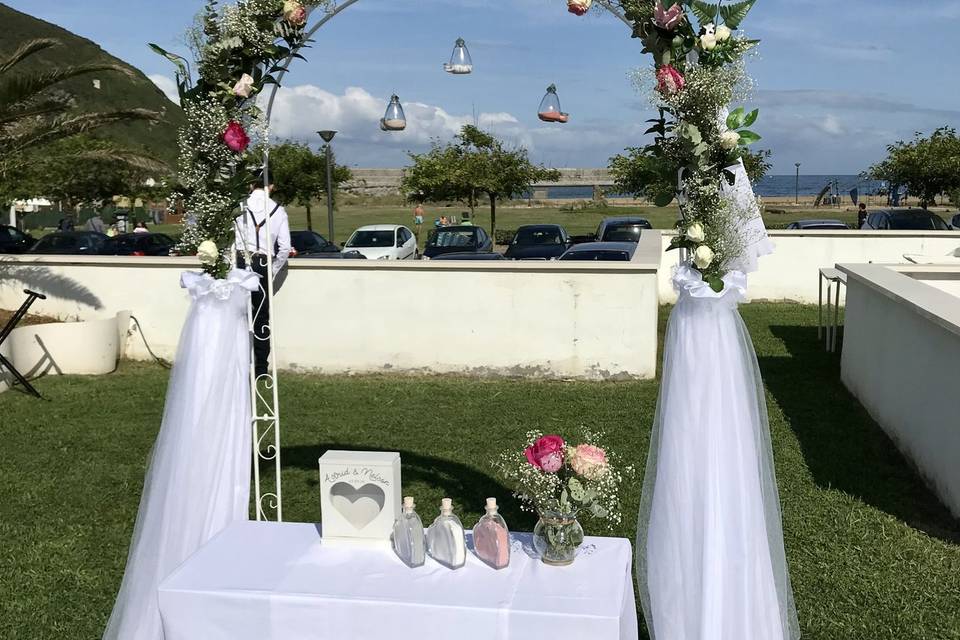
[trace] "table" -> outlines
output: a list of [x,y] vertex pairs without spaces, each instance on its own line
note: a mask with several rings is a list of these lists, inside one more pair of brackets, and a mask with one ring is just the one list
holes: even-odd
[[826,350],[833,353],[836,349],[837,334],[839,329],[839,306],[841,285],[846,285],[846,274],[834,268],[824,268],[819,269],[819,303],[818,340],[822,335],[822,331],[824,327],[823,316],[823,282],[827,281],[827,316],[830,321],[831,305],[831,286],[836,283],[836,298],[833,307],[832,325],[826,327]]
[[386,546],[374,547],[321,540],[319,524],[242,522],[230,526],[193,555],[159,586],[159,602],[166,640],[398,640],[431,638],[449,640],[528,640],[539,638],[554,640],[636,640],[638,633],[631,567],[631,544],[625,539],[587,537],[576,562],[568,567],[551,567],[530,556],[530,534],[516,534],[510,567],[495,572],[469,552],[466,566],[453,572],[428,559],[425,566],[410,570]]

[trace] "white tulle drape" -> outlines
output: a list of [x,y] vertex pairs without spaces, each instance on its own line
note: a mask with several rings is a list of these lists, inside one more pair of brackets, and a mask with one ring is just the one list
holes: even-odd
[[637,577],[647,625],[653,640],[795,640],[800,635],[784,551],[780,507],[763,388],[753,345],[736,308],[746,290],[746,276],[741,272],[727,273],[723,293],[715,293],[691,267],[681,264],[673,279],[680,298],[670,317],[665,342],[661,388],[645,474],[638,526]]
[[163,632],[157,601],[157,585],[191,554],[232,521],[248,519],[251,454],[249,379],[250,341],[247,312],[250,293],[259,284],[256,274],[234,270],[226,280],[215,280],[206,274],[184,273],[180,282],[193,299],[182,333],[169,384],[162,423],[149,464],[123,581],[103,640],[162,640]]

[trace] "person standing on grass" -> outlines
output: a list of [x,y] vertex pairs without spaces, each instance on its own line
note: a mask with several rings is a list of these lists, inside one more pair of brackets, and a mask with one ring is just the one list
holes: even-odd
[[424,219],[424,209],[422,203],[418,203],[414,211],[414,223],[416,230],[416,238],[419,240]]
[[865,203],[860,203],[858,209],[858,223],[857,228],[862,229],[866,221],[867,215],[867,208]]
[[[275,279],[287,262],[291,252],[291,243],[288,217],[286,209],[269,196],[275,188],[272,180],[265,190],[261,173],[250,186],[251,194],[235,224],[236,236],[235,243],[238,268],[243,269],[248,265],[260,278],[260,287],[250,295],[254,314],[253,348],[255,363],[255,376],[268,374],[268,360],[270,353],[270,311],[267,290],[268,251],[272,252],[272,274]],[[269,238],[266,230],[268,218],[270,229]]]

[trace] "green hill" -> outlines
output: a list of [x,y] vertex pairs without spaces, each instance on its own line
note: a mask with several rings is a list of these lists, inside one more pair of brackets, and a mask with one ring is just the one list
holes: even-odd
[[[143,108],[163,113],[166,121],[158,123],[137,122],[116,124],[97,131],[96,136],[109,139],[133,149],[142,150],[175,167],[177,154],[176,138],[178,127],[184,122],[182,111],[173,103],[140,71],[106,52],[93,42],[52,24],[19,12],[0,2],[0,55],[11,53],[24,42],[36,38],[55,38],[63,44],[39,53],[18,67],[20,71],[91,63],[107,63],[120,65],[132,71],[130,76],[114,72],[94,73],[78,77],[63,83],[60,87],[74,96],[77,112],[101,111],[128,108]],[[94,80],[99,80],[99,90],[94,85]]]

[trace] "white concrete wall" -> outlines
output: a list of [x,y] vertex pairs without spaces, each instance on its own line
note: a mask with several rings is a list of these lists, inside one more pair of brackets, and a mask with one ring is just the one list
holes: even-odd
[[[883,231],[771,231],[770,236],[776,246],[776,252],[760,259],[760,270],[749,277],[748,298],[752,300],[788,300],[815,304],[818,299],[818,272],[821,267],[833,267],[838,263],[877,263],[894,264],[905,263],[904,254],[944,256],[960,247],[960,232],[943,232],[907,233]],[[678,259],[678,251],[664,253],[659,274],[660,297],[662,302],[674,302],[676,297],[671,284],[672,271]],[[673,233],[665,233],[663,237],[664,250],[673,237]]]
[[843,382],[918,469],[933,489],[956,516],[960,518],[960,394],[957,387],[957,369],[960,362],[960,298],[927,285],[897,270],[876,265],[839,265],[848,276],[847,297],[841,368]]
[[[656,274],[660,243],[659,234],[652,234],[631,263],[406,261],[402,262],[309,259],[292,260],[286,280],[277,295],[274,327],[281,368],[336,373],[388,371],[585,378],[654,377],[656,368],[658,299]],[[0,308],[16,308],[25,286],[48,294],[48,300],[36,302],[32,311],[53,316],[86,319],[129,309],[138,320],[155,354],[172,359],[189,300],[178,284],[180,272],[198,267],[192,258],[55,257],[10,257],[0,260]],[[140,336],[134,335],[126,346],[129,358],[149,358]]]

